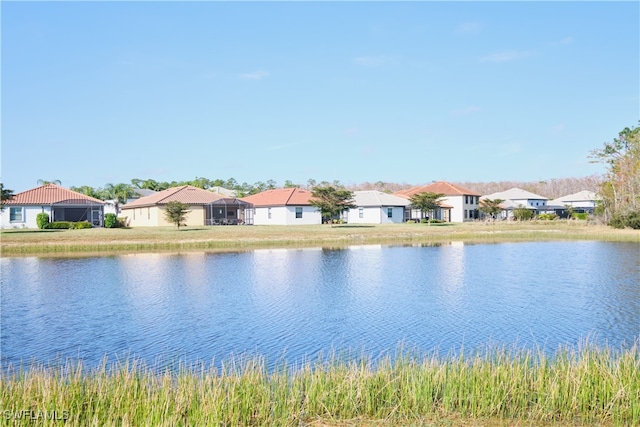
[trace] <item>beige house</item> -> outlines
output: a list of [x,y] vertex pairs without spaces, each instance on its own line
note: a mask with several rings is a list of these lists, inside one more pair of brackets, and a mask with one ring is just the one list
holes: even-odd
[[169,226],[173,225],[165,219],[165,210],[166,204],[172,201],[178,201],[189,205],[189,210],[184,223],[189,226],[253,224],[253,212],[251,204],[238,199],[229,197],[192,186],[186,185],[165,190],[135,200],[121,207],[121,217],[126,217],[126,223],[133,227],[156,226]]

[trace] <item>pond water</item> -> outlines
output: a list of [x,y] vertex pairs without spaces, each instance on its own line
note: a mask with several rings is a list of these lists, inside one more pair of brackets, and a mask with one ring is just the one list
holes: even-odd
[[444,354],[461,349],[478,349],[488,345],[536,349],[553,352],[561,345],[576,346],[586,340],[620,348],[637,342],[640,332],[640,244],[583,241],[485,244],[450,243],[437,246],[355,246],[339,249],[271,249],[232,253],[137,254],[86,258],[1,258],[1,284],[0,344],[2,367],[35,361],[45,363],[68,358],[80,358],[90,365],[98,365],[103,358],[134,356],[155,365],[160,360],[202,361],[208,363],[248,354],[265,356],[269,360],[301,361],[342,350],[375,357],[393,353],[400,345],[426,352]]

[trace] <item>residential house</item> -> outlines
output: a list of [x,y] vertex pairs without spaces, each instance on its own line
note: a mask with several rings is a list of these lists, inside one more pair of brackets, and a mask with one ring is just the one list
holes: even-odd
[[[436,210],[434,219],[439,219],[448,222],[461,222],[472,221],[479,217],[478,209],[480,194],[445,181],[439,181],[427,185],[415,187],[394,193],[396,195],[410,199],[411,196],[425,192],[445,194],[440,200],[440,209]],[[419,215],[419,211],[413,210],[411,216],[413,220]]]
[[48,214],[50,221],[70,221],[75,222],[88,221],[94,226],[102,227],[104,214],[104,202],[100,200],[62,187],[54,184],[49,184],[15,194],[13,198],[5,202],[5,208],[1,214],[2,218],[0,224],[1,228],[37,228],[36,215],[43,212]]
[[500,199],[504,201],[500,205],[503,210],[500,216],[504,219],[508,219],[513,217],[513,210],[523,207],[531,210],[535,213],[544,212],[549,198],[518,188],[513,188],[502,192],[498,192],[487,195],[481,197],[482,200],[488,199],[493,200]]
[[130,226],[166,226],[173,225],[165,219],[165,211],[167,203],[175,200],[189,205],[189,211],[185,220],[186,226],[223,225],[253,224],[253,207],[247,202],[188,185],[171,188],[140,198],[121,206],[121,216],[126,216],[126,223]]
[[305,190],[298,188],[284,188],[278,189],[268,190],[242,198],[241,200],[252,204],[254,211],[253,222],[257,225],[300,225],[321,224],[322,220],[320,211],[310,203],[312,196],[311,191]]
[[574,212],[587,213],[593,214],[598,202],[599,198],[595,192],[584,190],[579,192],[554,199],[548,202],[549,205],[566,207],[567,206],[572,207]]
[[346,214],[346,219],[348,223],[355,224],[366,224],[402,223],[405,218],[405,210],[409,211],[410,201],[403,197],[397,196],[379,191],[371,190],[373,191],[354,191],[354,201],[357,208],[349,210]]

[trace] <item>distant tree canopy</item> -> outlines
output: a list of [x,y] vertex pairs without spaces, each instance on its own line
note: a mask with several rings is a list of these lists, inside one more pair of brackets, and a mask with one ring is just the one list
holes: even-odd
[[328,220],[331,224],[333,219],[340,216],[344,211],[356,208],[353,198],[354,196],[352,191],[341,188],[337,188],[331,185],[327,185],[325,186],[317,186],[312,189],[312,197],[310,201],[311,205],[317,207],[321,214],[323,221]]
[[601,212],[605,220],[611,225],[619,228],[628,227],[640,229],[640,127],[624,128],[612,142],[605,142],[603,148],[592,150],[590,157],[596,162],[604,164],[606,168],[605,180],[600,187],[600,193],[602,200]]
[[502,209],[499,205],[505,201],[502,199],[482,199],[480,205],[479,210],[486,215],[494,219],[499,215]]
[[421,211],[421,218],[425,218],[428,214],[433,218],[433,214],[429,214],[439,208],[440,204],[439,200],[446,195],[441,193],[426,192],[422,192],[411,196],[410,199],[411,205],[413,209],[417,209]]
[[5,189],[3,183],[0,183],[0,211],[1,211],[5,209],[5,202],[10,200],[14,198],[14,194],[13,190],[9,189]]
[[165,206],[165,212],[164,216],[167,221],[173,224],[175,224],[178,229],[182,226],[186,226],[185,222],[187,213],[189,212],[189,205],[178,201],[169,201]]

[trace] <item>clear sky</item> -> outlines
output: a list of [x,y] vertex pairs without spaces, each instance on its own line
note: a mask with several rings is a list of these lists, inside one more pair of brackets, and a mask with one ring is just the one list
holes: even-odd
[[62,181],[63,186],[94,186],[150,178],[162,181],[234,177],[238,182],[336,180],[346,184],[377,181],[422,184],[437,180],[462,181],[535,180],[585,176],[602,172],[602,167],[589,163],[588,152],[613,139],[623,128],[637,125],[640,117],[640,8],[638,2],[171,2],[9,2],[1,2],[2,182],[16,193],[35,187],[38,179]]

